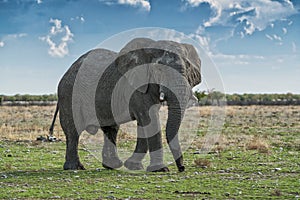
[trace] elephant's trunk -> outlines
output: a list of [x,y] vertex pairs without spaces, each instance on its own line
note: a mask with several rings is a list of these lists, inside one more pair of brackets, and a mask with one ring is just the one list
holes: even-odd
[[179,142],[178,133],[182,119],[183,119],[185,110],[189,97],[190,96],[186,94],[187,90],[186,87],[182,88],[177,88],[172,92],[171,97],[169,94],[168,97],[168,101],[167,99],[168,107],[168,118],[166,128],[166,136],[169,147],[176,162],[177,167],[180,172],[184,171],[183,160],[183,158],[181,148]]
[[168,144],[174,158],[174,159],[176,162],[177,167],[180,172],[185,170],[184,169],[183,162],[183,158],[181,148],[179,142],[178,135],[178,131],[180,126],[182,115],[182,111],[179,109],[169,109],[168,112],[168,119],[166,127],[166,135]]

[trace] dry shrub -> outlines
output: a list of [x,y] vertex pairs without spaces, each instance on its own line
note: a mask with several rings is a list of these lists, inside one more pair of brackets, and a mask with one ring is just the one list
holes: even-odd
[[258,150],[258,152],[263,153],[269,153],[269,148],[270,148],[268,144],[265,140],[261,138],[256,136],[257,137],[252,138],[252,140],[247,144],[246,145],[246,149],[249,150]]
[[211,162],[207,159],[203,158],[198,158],[194,160],[194,162],[197,167],[206,168],[210,167],[211,166]]

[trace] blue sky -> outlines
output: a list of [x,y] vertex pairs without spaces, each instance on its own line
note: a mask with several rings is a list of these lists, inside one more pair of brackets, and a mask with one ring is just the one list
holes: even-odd
[[44,94],[55,93],[59,79],[74,61],[82,54],[95,47],[104,40],[117,33],[131,29],[146,27],[159,27],[171,29],[181,32],[198,42],[218,68],[226,93],[300,93],[300,1],[294,0],[163,0],[91,0],[87,1],[79,0],[0,0],[0,94]]

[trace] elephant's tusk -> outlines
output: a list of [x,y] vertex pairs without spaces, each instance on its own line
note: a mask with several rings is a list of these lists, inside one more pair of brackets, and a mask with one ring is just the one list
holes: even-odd
[[162,92],[160,92],[160,98],[159,96],[160,101],[164,101],[165,94]]

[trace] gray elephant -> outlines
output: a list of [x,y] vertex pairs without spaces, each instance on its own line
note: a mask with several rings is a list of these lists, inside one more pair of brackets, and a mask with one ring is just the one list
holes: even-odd
[[161,103],[165,101],[168,106],[168,118],[166,126],[166,135],[167,141],[179,171],[184,171],[183,159],[178,137],[178,131],[186,108],[195,100],[193,95],[192,88],[201,82],[200,67],[200,60],[196,51],[192,45],[179,43],[171,41],[156,41],[144,38],[138,38],[131,41],[118,53],[104,49],[98,49],[92,50],[82,56],[73,64],[60,81],[58,88],[58,103],[49,134],[52,135],[56,116],[59,110],[61,126],[66,136],[66,161],[63,169],[84,169],[78,157],[78,141],[81,132],[85,130],[94,135],[100,127],[104,133],[104,143],[102,153],[102,165],[106,168],[111,169],[120,168],[123,164],[117,154],[116,141],[119,125],[133,120],[137,120],[137,143],[133,154],[123,163],[128,169],[135,170],[143,169],[142,160],[149,150],[150,156],[150,164],[146,171],[169,171],[163,163],[163,157],[161,129],[159,119],[159,111]]

